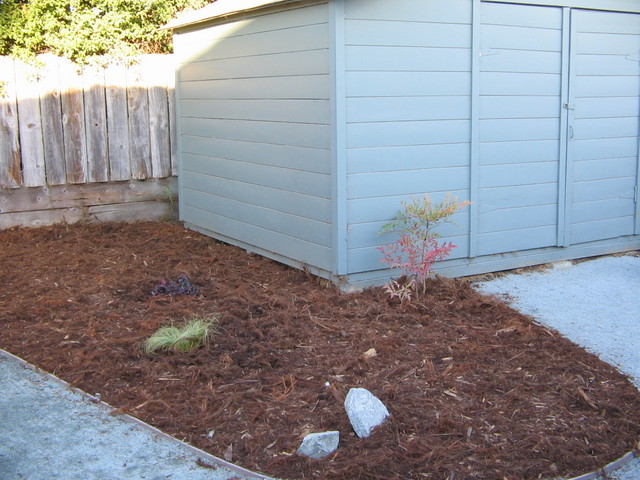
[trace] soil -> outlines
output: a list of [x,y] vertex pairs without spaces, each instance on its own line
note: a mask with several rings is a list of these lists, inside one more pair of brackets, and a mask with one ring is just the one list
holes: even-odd
[[[475,293],[468,280],[430,279],[426,293],[412,303],[401,304],[376,287],[357,294],[342,294],[328,282],[172,224],[141,223],[62,226],[0,231],[0,346],[90,393],[99,392],[104,401],[206,451],[255,471],[284,479],[528,479],[575,476],[598,468],[632,450],[640,437],[640,394],[626,378],[604,362],[498,300]],[[163,324],[179,324],[192,316],[218,316],[217,330],[203,347],[190,353],[167,352],[148,355],[142,349],[143,341]],[[367,439],[356,438],[343,408],[343,399],[351,387],[365,387],[385,403],[392,416]],[[295,454],[305,433],[340,430],[340,450],[324,459],[312,460]],[[174,280],[186,274],[200,294],[172,296],[150,294],[161,282]],[[376,355],[363,355],[374,348]]]

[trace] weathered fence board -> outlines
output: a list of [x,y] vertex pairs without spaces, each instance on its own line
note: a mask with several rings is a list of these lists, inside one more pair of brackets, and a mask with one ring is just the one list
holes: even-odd
[[82,84],[82,79],[73,65],[63,64],[61,68],[61,82],[64,87],[61,94],[65,159],[66,161],[67,183],[84,183],[88,181],[87,171],[86,148],[84,117],[84,104]]
[[28,187],[42,185],[46,182],[45,173],[44,151],[42,125],[42,118],[39,99],[40,98],[37,72],[32,68],[20,63],[15,63],[15,79],[21,150],[23,185]]
[[7,61],[0,58],[0,72],[5,72],[0,79],[3,83],[3,97],[0,101],[0,187],[5,188],[18,188],[22,183],[22,174],[20,164],[20,150],[18,128],[18,121],[15,86],[15,78],[13,74],[13,69],[9,69]]
[[89,182],[105,182],[109,180],[109,165],[108,152],[106,103],[104,79],[104,69],[92,68],[86,70],[83,75],[84,93],[84,102],[86,121],[86,135],[88,178]]
[[40,82],[41,86],[40,98],[41,112],[43,120],[43,139],[45,159],[45,171],[46,183],[52,185],[66,184],[66,173],[62,113],[60,93],[60,77],[58,63],[55,59],[47,56],[44,61],[45,65]]
[[126,68],[122,65],[114,65],[105,71],[106,95],[106,103],[108,138],[109,165],[112,181],[126,180],[131,179],[129,131],[126,88],[121,87],[126,84]]

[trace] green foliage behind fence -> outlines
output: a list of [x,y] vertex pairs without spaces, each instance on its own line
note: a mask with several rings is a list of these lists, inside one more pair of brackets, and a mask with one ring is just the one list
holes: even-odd
[[12,55],[22,57],[32,57],[41,53],[51,53],[82,63],[96,56],[108,54],[120,57],[148,53],[166,53],[172,51],[171,34],[165,31],[159,32],[157,28],[166,23],[182,10],[198,8],[207,4],[210,0],[33,0],[0,0],[0,55]]

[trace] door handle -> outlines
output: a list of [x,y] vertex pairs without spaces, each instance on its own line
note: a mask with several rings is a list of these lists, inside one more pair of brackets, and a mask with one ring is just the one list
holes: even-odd
[[570,125],[568,128],[569,128],[569,139],[573,139],[574,137],[574,130],[573,126]]

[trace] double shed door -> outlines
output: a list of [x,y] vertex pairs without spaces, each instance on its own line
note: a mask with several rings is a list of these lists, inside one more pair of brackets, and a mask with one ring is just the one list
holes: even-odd
[[565,246],[640,233],[640,216],[638,212],[638,149],[640,102],[640,14],[483,2],[481,6],[480,45],[480,80],[478,166],[478,230],[476,254],[483,255],[554,246]]

